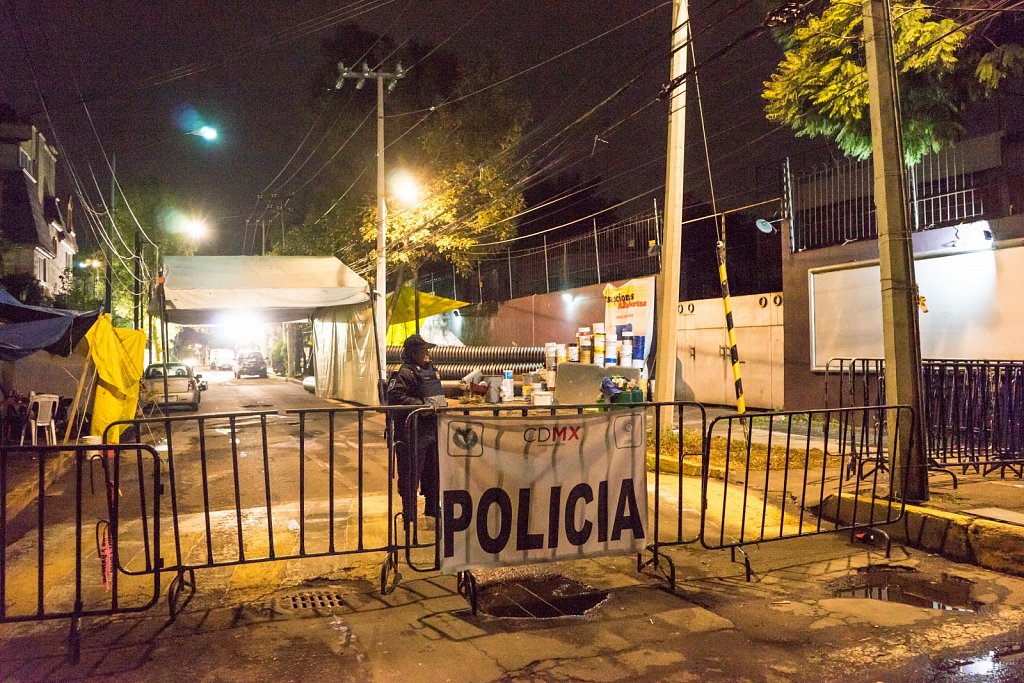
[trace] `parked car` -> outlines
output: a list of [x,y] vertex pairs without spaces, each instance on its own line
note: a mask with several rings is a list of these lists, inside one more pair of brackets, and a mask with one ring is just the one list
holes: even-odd
[[209,358],[209,365],[211,370],[232,370],[235,360],[235,353],[233,350],[224,348],[215,348],[210,351]]
[[254,375],[263,378],[267,378],[267,367],[266,362],[261,352],[257,350],[240,352],[236,357],[233,370],[235,378],[240,378],[247,375],[252,376]]
[[166,364],[167,400],[164,400],[164,382],[165,364],[159,363],[153,364],[146,368],[140,383],[140,403],[144,406],[160,405],[167,406],[182,405],[194,410],[198,409],[205,384],[202,380],[202,375],[194,374],[192,368],[184,363],[172,362]]

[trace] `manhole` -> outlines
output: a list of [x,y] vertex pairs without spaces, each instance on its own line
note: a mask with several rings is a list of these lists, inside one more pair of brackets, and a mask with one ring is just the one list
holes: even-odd
[[239,407],[249,409],[259,409],[272,407],[275,404],[262,402],[261,401],[255,403],[243,404]]
[[543,577],[534,577],[480,585],[478,589],[478,610],[488,615],[506,618],[552,618],[568,616],[582,616],[606,599],[609,593],[590,588],[574,580],[556,575]]
[[973,584],[970,580],[945,574],[938,579],[929,578],[907,567],[867,567],[859,571],[857,576],[847,580],[833,592],[833,596],[843,598],[866,598],[940,610],[974,612],[984,604],[971,598]]
[[328,591],[304,591],[280,597],[274,599],[274,608],[283,611],[318,610],[329,610],[345,606],[344,600],[341,594]]

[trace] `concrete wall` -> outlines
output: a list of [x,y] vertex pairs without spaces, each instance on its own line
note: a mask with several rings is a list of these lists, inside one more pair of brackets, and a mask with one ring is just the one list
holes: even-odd
[[[718,298],[683,302],[678,306],[677,331],[677,356],[681,365],[681,398],[711,404],[732,405],[736,402],[735,389],[723,303]],[[782,292],[733,297],[731,301],[737,346],[746,405],[752,408],[781,408],[784,403],[784,347],[783,330],[784,304]]]
[[[791,253],[788,226],[783,223],[783,292],[786,303],[784,312],[785,342],[785,407],[790,410],[821,407],[824,400],[824,372],[813,367],[813,342],[810,271],[831,268],[857,269],[877,263],[877,244],[875,240],[865,240],[828,248]],[[922,290],[927,299],[927,306],[938,314],[956,309],[958,303],[954,300],[961,295],[957,283],[967,286],[975,279],[968,273],[953,272],[954,258],[964,252],[956,247],[957,231],[953,227],[914,233],[913,240],[916,261],[936,259],[927,265],[942,272],[943,258],[949,265],[949,288],[943,290],[932,285]],[[1016,293],[995,289],[992,296],[976,303],[985,310],[972,310],[972,317],[988,318],[989,323],[971,331],[973,358],[1005,358],[1005,336],[1024,336],[1024,320],[1008,313],[1015,305],[1002,305]],[[824,295],[819,290],[813,304],[817,307],[842,306],[844,313],[833,317],[848,329],[847,338],[859,340],[869,336],[864,329],[877,327],[880,313],[873,293],[838,291]],[[988,222],[995,249],[1019,249],[1024,235],[1024,214]],[[931,334],[949,335],[966,331],[965,316],[946,315],[941,325],[930,319],[921,328],[933,327]],[[844,355],[878,357],[878,350],[870,344],[858,342]],[[1000,281],[999,273],[988,272],[982,276]],[[929,343],[922,346],[935,352],[942,347]],[[844,330],[831,329],[833,337],[844,335]],[[941,353],[924,353],[931,357],[947,357]],[[990,335],[997,327],[1000,331],[998,339]],[[1023,351],[1015,354],[1017,358],[1024,357]]]
[[459,315],[449,314],[445,315],[449,329],[467,345],[522,346],[542,346],[547,341],[566,342],[573,340],[579,327],[604,320],[603,283],[564,291],[530,296],[503,302],[479,304],[462,309]]

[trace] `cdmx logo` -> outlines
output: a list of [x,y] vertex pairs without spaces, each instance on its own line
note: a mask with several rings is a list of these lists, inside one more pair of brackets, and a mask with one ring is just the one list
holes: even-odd
[[448,455],[456,457],[477,457],[482,456],[483,452],[482,442],[483,424],[475,422],[453,422],[448,424]]

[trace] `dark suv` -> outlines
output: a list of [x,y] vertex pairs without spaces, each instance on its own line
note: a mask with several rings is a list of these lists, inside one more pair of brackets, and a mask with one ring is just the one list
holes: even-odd
[[263,378],[267,378],[267,368],[265,360],[260,351],[239,352],[235,360],[233,371],[235,378],[240,378],[246,375],[255,375]]

